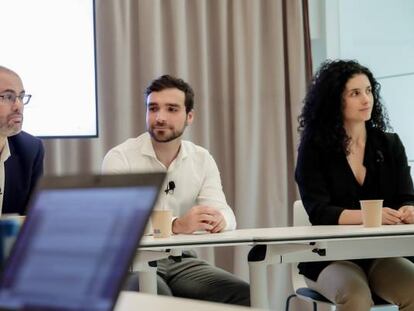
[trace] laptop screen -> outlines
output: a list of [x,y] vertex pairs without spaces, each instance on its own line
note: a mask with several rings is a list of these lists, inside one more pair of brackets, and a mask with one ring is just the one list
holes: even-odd
[[10,309],[69,310],[111,310],[117,296],[128,267],[133,257],[164,178],[164,174],[145,174],[143,175],[124,175],[91,177],[88,183],[84,178],[76,183],[76,178],[61,177],[46,181],[35,194],[31,201],[28,215],[5,266],[0,283],[0,307]]

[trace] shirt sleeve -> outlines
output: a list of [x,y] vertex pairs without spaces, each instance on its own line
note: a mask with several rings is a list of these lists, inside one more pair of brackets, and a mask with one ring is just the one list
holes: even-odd
[[197,198],[197,204],[204,205],[217,208],[222,214],[226,222],[226,226],[224,230],[234,230],[236,227],[236,221],[234,213],[227,203],[223,190],[219,171],[217,166],[214,160],[209,153],[207,157],[206,157],[204,165],[205,175],[200,191]]
[[395,155],[395,170],[397,175],[396,178],[398,184],[396,188],[397,192],[397,200],[400,206],[407,205],[414,205],[414,189],[412,180],[411,175],[411,169],[408,163],[406,154],[405,149],[398,135],[393,133],[393,138],[392,154]]
[[303,143],[300,147],[298,153],[298,157],[295,175],[302,201],[309,217],[310,222],[314,225],[337,225],[341,213],[343,212],[344,208],[339,206],[333,205],[331,201],[331,195],[328,188],[327,179],[323,172],[327,169],[322,164],[323,160],[321,152],[311,144],[307,143]]
[[37,154],[34,161],[33,176],[33,180],[35,185],[39,179],[43,174],[44,166],[44,149],[43,144],[41,140],[39,140],[39,146]]
[[107,174],[114,174],[129,173],[131,169],[129,164],[125,156],[120,151],[116,149],[113,149],[108,152],[104,158],[101,169],[102,173]]
[[44,147],[42,142],[39,138],[38,142],[39,141],[36,155],[34,159],[32,173],[29,194],[26,200],[25,206],[27,206],[27,203],[36,185],[43,174],[44,168]]

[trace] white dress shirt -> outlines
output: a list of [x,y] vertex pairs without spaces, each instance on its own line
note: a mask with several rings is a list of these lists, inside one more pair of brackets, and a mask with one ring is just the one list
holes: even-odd
[[3,198],[4,194],[5,176],[5,169],[4,165],[6,160],[10,157],[10,151],[9,146],[7,138],[6,140],[3,149],[0,154],[0,215],[2,214]]
[[164,185],[162,189],[166,189],[168,182],[173,181],[175,185],[174,194],[169,194],[161,193],[160,199],[158,204],[166,204],[173,210],[173,214],[178,217],[184,215],[189,209],[195,205],[204,205],[217,208],[222,214],[226,221],[226,225],[225,230],[233,230],[237,227],[234,213],[227,203],[223,191],[219,172],[216,164],[213,158],[207,150],[188,141],[182,141],[180,150],[177,156],[167,169],[156,157],[151,141],[150,133],[145,133],[136,138],[130,138],[123,143],[111,149],[106,155],[103,161],[102,168],[102,172],[107,174],[143,172],[166,172],[167,176]]

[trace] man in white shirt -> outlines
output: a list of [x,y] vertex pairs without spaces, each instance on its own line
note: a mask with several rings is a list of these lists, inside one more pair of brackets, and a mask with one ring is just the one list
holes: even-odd
[[[172,231],[176,234],[182,233],[189,234],[199,231],[207,231],[213,233],[235,229],[236,225],[234,213],[228,205],[223,192],[219,173],[216,163],[207,150],[181,138],[186,126],[193,122],[194,93],[191,87],[184,81],[165,74],[152,82],[145,91],[147,109],[146,118],[147,132],[136,138],[132,138],[110,150],[104,159],[102,169],[104,173],[115,173],[163,171],[167,172],[166,184],[175,185],[173,192],[164,196],[166,204],[173,209],[173,214],[177,216],[172,223]],[[162,294],[243,305],[250,305],[249,285],[228,272],[210,265],[196,258],[193,253],[184,252],[182,262],[175,262],[168,259],[158,261],[158,292]],[[129,288],[137,288],[136,275],[131,280]]]

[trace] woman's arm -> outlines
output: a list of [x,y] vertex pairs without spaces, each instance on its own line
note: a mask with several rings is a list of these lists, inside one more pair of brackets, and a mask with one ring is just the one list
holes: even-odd
[[328,188],[326,173],[327,168],[326,161],[318,148],[310,143],[302,143],[298,151],[298,156],[295,174],[296,181],[299,189],[303,204],[309,216],[310,222],[314,225],[329,225],[338,224],[338,219],[344,208],[338,206],[332,205],[331,194]]
[[391,145],[391,153],[394,158],[395,171],[396,175],[396,192],[396,201],[402,206],[406,205],[413,206],[414,204],[414,191],[413,182],[411,177],[410,166],[409,167],[405,149],[398,135],[397,134],[393,134],[389,136],[392,140]]
[[[341,214],[338,221],[338,224],[362,224],[362,210],[351,210],[345,209]],[[390,225],[402,223],[403,219],[402,212],[386,207],[382,207],[382,224]],[[413,209],[413,213],[411,217],[414,217],[414,206]]]

